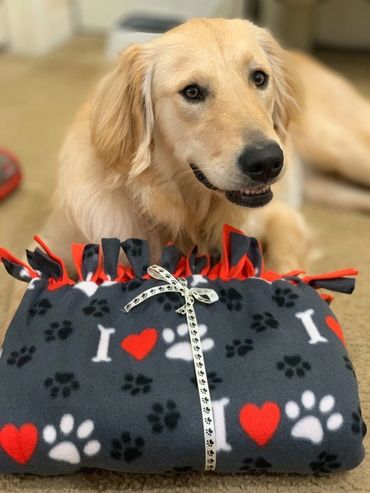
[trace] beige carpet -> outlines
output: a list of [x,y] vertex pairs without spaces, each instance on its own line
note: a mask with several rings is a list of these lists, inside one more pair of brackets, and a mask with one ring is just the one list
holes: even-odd
[[[19,156],[24,166],[25,180],[22,189],[0,205],[0,244],[20,255],[34,233],[38,232],[48,210],[48,203],[55,178],[57,154],[66,129],[79,105],[104,69],[103,42],[100,38],[81,37],[52,55],[36,60],[0,55],[0,144],[12,148]],[[0,493],[37,492],[81,493],[86,492],[178,492],[193,491],[229,493],[236,492],[295,492],[300,493],[370,491],[370,465],[368,459],[354,472],[325,477],[312,477],[273,475],[251,476],[191,475],[167,477],[157,476],[123,475],[99,472],[79,474],[72,477],[52,478],[22,477],[0,477]],[[334,308],[345,330],[348,346],[358,375],[365,419],[370,423],[370,374],[369,370],[370,338],[370,294],[370,216],[326,210],[308,205],[305,209],[305,216],[317,232],[317,243],[322,247],[323,255],[313,266],[313,273],[355,265],[361,272],[355,294],[350,297],[337,295]],[[370,61],[368,57],[325,53],[322,58],[352,76],[360,88],[369,91]],[[0,268],[0,318],[7,303],[8,278]]]

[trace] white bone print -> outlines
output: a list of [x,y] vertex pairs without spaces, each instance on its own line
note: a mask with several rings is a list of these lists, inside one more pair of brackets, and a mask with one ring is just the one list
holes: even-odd
[[314,314],[314,310],[312,309],[305,310],[307,311],[296,313],[295,316],[296,318],[300,319],[309,337],[309,344],[314,344],[322,342],[328,342],[328,340],[320,334],[318,329],[312,318]]
[[230,402],[229,398],[225,397],[216,401],[212,401],[212,405],[215,424],[216,440],[216,450],[221,451],[230,452],[232,449],[231,445],[227,441],[226,436],[225,413],[225,408]]
[[108,356],[110,338],[115,332],[115,328],[106,328],[100,324],[98,324],[98,328],[100,332],[100,337],[96,357],[95,355],[92,359],[93,362],[110,362],[113,360]]

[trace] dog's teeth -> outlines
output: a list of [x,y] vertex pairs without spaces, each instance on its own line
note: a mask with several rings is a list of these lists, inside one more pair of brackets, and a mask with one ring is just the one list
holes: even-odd
[[241,191],[243,195],[251,196],[256,195],[267,192],[268,191],[268,187],[263,187],[254,189],[248,190]]

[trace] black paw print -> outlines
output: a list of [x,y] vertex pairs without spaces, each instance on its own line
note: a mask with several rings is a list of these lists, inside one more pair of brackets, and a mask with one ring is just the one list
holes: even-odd
[[356,374],[354,368],[350,359],[350,358],[344,355],[343,358],[345,365],[346,369],[347,369],[352,372],[355,377],[356,377]]
[[[207,376],[209,388],[211,390],[215,390],[218,384],[223,382],[222,378],[218,377],[216,372],[214,371],[210,371],[212,372],[207,372]],[[194,385],[197,386],[197,380],[194,376],[191,380]]]
[[89,304],[89,305],[83,308],[83,312],[87,315],[92,315],[95,317],[100,317],[98,318],[105,316],[103,315],[110,312],[110,310],[108,304],[108,300],[104,299],[99,300],[95,298]]
[[138,280],[135,279],[128,282],[121,283],[121,289],[123,292],[136,290],[138,288],[142,285],[142,282]]
[[163,293],[156,297],[157,302],[162,305],[163,309],[167,312],[172,310],[176,310],[180,308],[184,303],[182,298],[178,293],[174,292],[165,292],[167,293]]
[[126,374],[124,379],[125,383],[121,386],[121,390],[126,392],[130,392],[131,395],[136,395],[140,393],[146,393],[150,392],[151,388],[152,379],[142,374],[137,374],[136,378],[131,374]]
[[37,315],[45,315],[48,311],[48,310],[52,308],[52,304],[51,303],[47,298],[43,298],[32,306],[29,311],[29,314],[31,318],[35,317]]
[[243,460],[243,465],[238,469],[241,471],[252,473],[261,472],[259,473],[268,472],[268,469],[272,467],[272,464],[271,464],[262,457],[259,457],[255,459],[249,457]]
[[23,366],[27,363],[31,361],[33,356],[36,351],[36,347],[32,345],[33,346],[26,347],[28,346],[23,346],[20,350],[11,352],[9,357],[7,360],[7,364],[12,365],[19,367],[19,368]]
[[111,458],[118,460],[124,459],[125,461],[130,463],[142,456],[143,448],[145,443],[142,437],[137,436],[134,440],[129,432],[125,431],[121,435],[120,439],[111,439],[111,446],[112,446],[110,454]]
[[330,454],[324,451],[323,451],[317,456],[317,460],[310,463],[310,467],[313,473],[330,473],[339,468],[340,468],[341,464],[337,460],[337,454]]
[[44,330],[45,340],[47,342],[55,341],[56,339],[63,340],[67,339],[72,333],[74,329],[73,330],[72,322],[68,320],[65,320],[60,323],[56,322],[52,322],[49,329]]
[[243,340],[235,339],[232,342],[232,344],[226,344],[225,349],[226,347],[226,357],[229,358],[234,357],[236,354],[240,356],[243,356],[254,349],[254,344],[252,339],[247,338]]
[[54,377],[49,377],[45,379],[44,383],[44,387],[50,390],[49,395],[54,399],[61,395],[65,398],[69,397],[73,391],[79,390],[80,386],[79,382],[75,378],[74,373],[70,372],[66,372],[64,373],[60,372],[56,372]]
[[278,361],[276,365],[277,369],[284,372],[285,376],[290,379],[294,376],[303,377],[305,376],[306,372],[311,370],[311,365],[306,361],[304,361],[300,355],[285,355],[282,360]]
[[351,429],[354,435],[355,434],[360,434],[364,438],[366,435],[367,431],[367,427],[362,417],[362,412],[360,408],[358,408],[357,412],[352,412],[352,424]]
[[143,241],[138,239],[131,239],[129,244],[125,245],[125,250],[127,254],[135,257],[136,256],[141,256],[142,254],[142,249]]
[[295,301],[298,297],[298,295],[297,294],[293,292],[291,288],[276,288],[272,297],[273,301],[280,307],[286,307],[290,308],[295,306]]
[[257,332],[261,332],[267,330],[268,328],[272,328],[275,329],[279,327],[279,323],[270,312],[265,312],[261,313],[257,313],[252,316],[253,320],[252,325],[251,323],[251,328]]
[[235,289],[231,287],[232,288],[225,289],[221,289],[219,293],[219,298],[222,303],[226,304],[227,309],[230,311],[240,311],[242,308],[242,295]]
[[178,421],[180,418],[180,414],[177,410],[176,403],[172,400],[168,400],[165,407],[161,403],[156,403],[152,406],[153,412],[147,416],[148,420],[152,425],[152,431],[155,433],[159,433],[163,432],[165,428],[172,431],[177,427]]
[[87,258],[91,258],[94,256],[98,256],[99,254],[99,249],[98,245],[92,244],[88,245],[85,246],[83,253],[83,260]]

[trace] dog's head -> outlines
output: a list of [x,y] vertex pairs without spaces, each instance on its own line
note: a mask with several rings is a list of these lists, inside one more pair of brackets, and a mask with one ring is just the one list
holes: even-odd
[[162,170],[171,180],[190,172],[194,181],[198,180],[207,188],[224,194],[228,200],[242,206],[255,207],[268,203],[272,197],[270,186],[282,176],[284,171],[284,144],[288,125],[296,106],[295,83],[286,66],[284,52],[268,32],[247,21],[214,19],[216,20],[192,20],[144,45],[133,45],[122,53],[117,66],[101,83],[93,106],[91,122],[92,139],[98,153],[107,164],[128,168],[131,178],[139,175],[150,166],[163,166],[160,159],[153,159],[154,155],[166,156],[167,170]]

